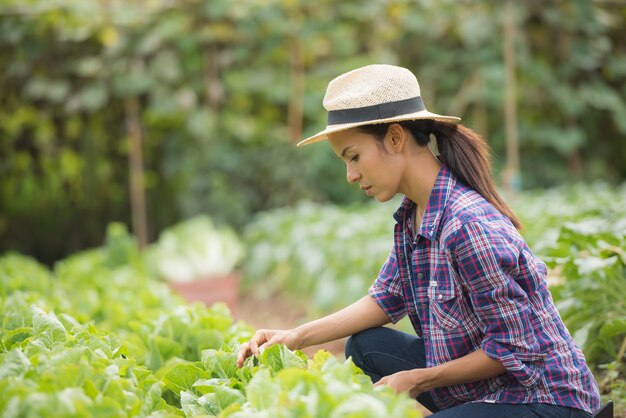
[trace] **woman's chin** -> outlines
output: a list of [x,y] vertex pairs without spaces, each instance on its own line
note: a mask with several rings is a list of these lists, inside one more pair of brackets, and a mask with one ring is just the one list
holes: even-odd
[[372,196],[377,200],[377,201],[382,203],[386,202],[390,200],[394,197],[394,195],[380,194],[376,194]]

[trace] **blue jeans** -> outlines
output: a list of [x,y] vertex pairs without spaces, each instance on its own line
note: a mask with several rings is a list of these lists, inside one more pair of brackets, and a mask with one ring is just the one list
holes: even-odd
[[[400,371],[425,367],[425,350],[423,340],[419,337],[388,328],[382,327],[365,330],[350,337],[346,345],[346,357],[352,357],[353,362],[365,372],[375,382],[386,376]],[[416,397],[419,402],[434,413],[431,417],[442,418],[451,418],[462,417],[466,418],[483,417],[531,418],[591,418],[590,414],[578,409],[546,404],[514,404],[468,403],[442,410],[438,408],[429,392],[425,392]]]

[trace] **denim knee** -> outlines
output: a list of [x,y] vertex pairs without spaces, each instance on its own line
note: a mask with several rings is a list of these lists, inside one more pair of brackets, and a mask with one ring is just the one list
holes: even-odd
[[355,359],[358,355],[357,353],[359,352],[358,347],[359,344],[357,334],[356,334],[349,337],[346,343],[344,352],[346,360],[347,359],[351,357],[352,357],[352,361],[356,363]]
[[384,340],[380,335],[389,330],[386,328],[378,327],[361,331],[349,337],[346,343],[345,350],[345,355],[346,359],[351,357],[353,362],[359,367],[363,369],[365,355],[372,350],[372,348],[376,345],[375,341],[380,340]]
[[345,348],[345,355],[346,359],[351,357],[353,362],[359,367],[363,367],[363,360],[364,354],[368,331],[371,330],[364,330],[353,335],[349,337],[346,343]]

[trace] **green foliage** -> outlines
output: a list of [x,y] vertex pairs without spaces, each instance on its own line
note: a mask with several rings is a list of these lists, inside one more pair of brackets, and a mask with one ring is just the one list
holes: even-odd
[[612,186],[606,183],[597,182],[586,184],[566,185],[545,190],[539,190],[527,191],[510,198],[510,203],[524,224],[521,232],[536,253],[547,256],[548,249],[556,245],[562,226],[568,223],[588,219],[605,218],[615,222],[619,219],[626,203],[626,183],[619,186]]
[[[162,411],[161,416],[175,416],[175,410],[167,405],[161,397],[163,385],[149,370],[124,354],[121,344],[114,335],[102,333],[91,326],[81,324],[69,315],[63,314],[59,316],[36,307],[27,308],[21,294],[17,293],[2,302],[0,314],[3,318],[19,315],[23,317],[25,324],[17,330],[9,328],[5,322],[2,329],[2,346],[0,350],[0,386],[2,390],[0,405],[5,417],[113,417],[146,416],[155,411]],[[20,339],[15,338],[15,331],[19,331]]]
[[621,416],[626,409],[626,388],[624,384],[626,377],[626,306],[622,296],[626,290],[626,218],[623,211],[626,206],[626,185],[615,188],[599,183],[524,194],[513,203],[526,224],[523,233],[534,249],[549,265],[551,290],[558,310],[568,328],[583,351],[587,360],[598,379],[603,399],[616,401],[616,416]]
[[212,372],[211,378],[199,378],[202,369],[190,364],[177,365],[170,373],[176,376],[173,385],[177,388],[189,386],[189,382],[196,379],[191,388],[180,391],[181,404],[186,416],[204,415],[225,417],[297,417],[308,416],[349,417],[420,417],[413,400],[405,396],[396,396],[390,388],[374,388],[371,382],[351,361],[339,362],[327,352],[321,351],[308,361],[303,353],[290,351],[280,344],[268,348],[257,358],[250,358],[241,370],[234,367],[236,354],[223,353],[218,358],[215,351],[206,353],[210,364],[223,363],[217,370],[229,370],[228,374]]
[[209,416],[235,417],[364,416],[418,417],[414,400],[394,393],[390,388],[374,389],[370,380],[352,362],[338,362],[329,353],[319,352],[311,362],[301,351],[292,352],[282,345],[269,346],[260,356],[249,359],[244,367],[237,368],[238,346],[252,336],[252,330],[244,323],[235,323],[225,306],[220,303],[208,308],[199,304],[187,305],[170,293],[163,285],[148,278],[132,239],[121,225],[110,225],[105,247],[78,254],[58,263],[52,272],[29,258],[15,254],[0,257],[0,409],[5,417],[51,417],[186,417]]
[[611,399],[616,402],[617,415],[626,409],[623,401],[626,389],[623,383],[626,377],[626,305],[622,296],[626,291],[626,219],[623,209],[626,205],[626,188],[622,186],[614,190],[600,184],[595,184],[566,189],[560,188],[547,195],[543,193],[518,200],[518,208],[528,226],[526,233],[535,242],[535,246],[548,263],[551,273],[551,290],[558,309],[566,325],[585,354],[587,360],[598,377],[601,391],[605,400]]
[[626,339],[626,306],[622,296],[626,291],[626,219],[622,217],[621,222],[615,223],[605,219],[595,219],[566,224],[562,229],[556,247],[552,249],[552,267],[559,266],[560,274],[566,278],[566,282],[554,287],[555,298],[559,300],[558,309],[564,318],[591,362],[600,363],[616,360],[621,361],[618,355],[621,345]]
[[615,188],[600,183],[567,188],[563,187],[546,192],[527,193],[516,200],[514,205],[524,221],[525,227],[522,231],[534,250],[548,263],[551,273],[551,289],[559,310],[568,327],[592,364],[608,363],[614,360],[622,362],[623,351],[619,356],[621,346],[626,340],[626,306],[621,296],[626,289],[626,218],[622,209],[626,206],[626,185]]
[[[343,170],[326,146],[320,145],[301,152],[291,145],[295,139],[318,131],[324,124],[324,111],[320,105],[327,82],[340,73],[371,62],[404,64],[417,72],[429,109],[462,116],[465,122],[487,136],[497,156],[505,155],[502,117],[504,76],[501,47],[503,8],[495,2],[477,0],[458,5],[452,2],[368,1],[295,1],[157,0],[145,4],[114,1],[33,0],[28,2],[4,1],[0,7],[0,92],[0,156],[0,251],[11,249],[30,254],[50,264],[70,253],[99,244],[109,221],[129,222],[128,153],[132,102],[140,104],[136,121],[142,132],[151,240],[167,225],[206,212],[219,222],[242,228],[257,211],[296,203],[302,198],[348,204],[363,197],[342,183]],[[516,3],[519,121],[524,184],[550,185],[573,178],[625,179],[625,118],[626,59],[622,35],[626,15],[622,4],[578,0],[546,4],[534,2]]]

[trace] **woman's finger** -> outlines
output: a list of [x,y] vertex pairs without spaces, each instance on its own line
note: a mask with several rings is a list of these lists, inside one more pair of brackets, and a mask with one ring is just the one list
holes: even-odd
[[238,367],[242,366],[245,359],[251,355],[258,355],[267,347],[278,343],[280,339],[276,337],[277,332],[275,331],[263,329],[258,329],[248,343],[243,343],[240,347],[237,362]]
[[237,360],[237,364],[238,368],[241,368],[245,359],[249,356],[249,343],[243,343],[240,347],[238,356]]
[[273,345],[280,343],[279,339],[274,336],[267,341],[261,345],[259,347],[259,351],[260,353],[267,348]]
[[255,333],[253,337],[250,341],[249,344],[249,348],[252,354],[254,355],[258,355],[259,353],[258,349],[260,344],[261,345],[264,343],[268,340],[267,330],[263,329],[258,329]]

